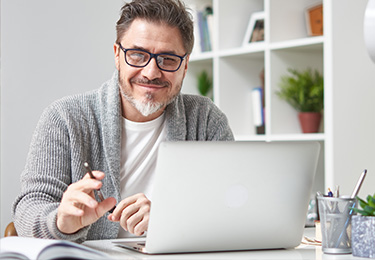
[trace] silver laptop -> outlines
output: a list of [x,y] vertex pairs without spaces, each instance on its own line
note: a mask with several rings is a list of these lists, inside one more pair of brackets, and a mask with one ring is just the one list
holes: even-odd
[[150,254],[264,249],[291,248],[299,245],[302,239],[307,210],[317,164],[320,147],[319,143],[313,142],[256,142],[245,141],[241,142],[165,142],[160,145],[158,156],[148,231],[146,241],[135,241],[116,240],[116,245]]

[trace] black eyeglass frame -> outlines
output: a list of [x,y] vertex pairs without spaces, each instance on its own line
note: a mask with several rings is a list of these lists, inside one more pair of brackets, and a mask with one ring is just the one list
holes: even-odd
[[[119,43],[120,50],[121,49],[124,53],[124,58],[126,63],[130,66],[140,68],[146,67],[148,65],[152,58],[155,58],[156,63],[158,68],[163,71],[170,72],[175,72],[179,70],[183,61],[187,56],[187,52],[184,56],[175,55],[177,54],[167,53],[163,53],[155,54],[144,50],[133,48],[125,49],[127,48],[122,47],[121,43]],[[144,52],[150,55],[150,57],[148,61],[143,65],[135,65],[131,64],[127,61],[126,54],[127,51],[132,51],[130,50]],[[159,63],[157,58],[161,55],[170,55],[176,57],[180,59],[180,63],[176,70],[170,70],[162,68],[159,65]]]

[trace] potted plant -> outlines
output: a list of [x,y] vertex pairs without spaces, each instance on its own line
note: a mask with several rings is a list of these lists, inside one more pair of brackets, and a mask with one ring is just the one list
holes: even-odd
[[207,96],[211,98],[212,98],[212,80],[209,76],[207,72],[204,69],[198,76],[197,78],[198,88],[199,93],[203,96]]
[[359,215],[353,215],[351,220],[352,236],[352,252],[353,256],[375,258],[375,194],[372,196],[368,195],[365,201],[358,197],[356,197],[359,203],[359,206],[363,209],[353,208]]
[[291,75],[286,75],[281,77],[280,88],[276,93],[280,98],[286,101],[295,109],[299,112],[299,118],[303,134],[304,133],[313,133],[318,132],[324,105],[324,92],[323,77],[319,71],[308,68],[308,69],[301,71],[289,68],[288,70]]

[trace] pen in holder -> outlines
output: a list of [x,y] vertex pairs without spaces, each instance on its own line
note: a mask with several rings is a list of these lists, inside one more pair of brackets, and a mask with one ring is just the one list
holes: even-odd
[[[365,177],[366,177],[367,171],[367,169],[364,169],[364,170],[361,174],[354,189],[350,198],[353,199],[355,199],[358,194]],[[353,205],[350,207],[349,216],[345,224],[345,227],[349,225],[349,223],[351,220],[351,215],[353,215],[353,208],[357,207],[356,206],[356,200]],[[344,230],[340,235],[339,238],[336,244],[336,247],[340,244],[344,234]]]
[[351,215],[354,211],[350,209],[355,206],[356,199],[348,198],[339,198],[319,196],[317,197],[319,205],[320,222],[321,226],[322,234],[322,252],[330,254],[348,254],[352,252],[351,245]]
[[351,217],[356,212],[352,209],[356,207],[356,198],[367,172],[366,168],[361,174],[359,180],[358,180],[351,196],[347,198],[342,197],[338,198],[330,197],[318,196],[320,220],[322,233],[322,252],[330,254],[343,254],[352,252],[351,243]]

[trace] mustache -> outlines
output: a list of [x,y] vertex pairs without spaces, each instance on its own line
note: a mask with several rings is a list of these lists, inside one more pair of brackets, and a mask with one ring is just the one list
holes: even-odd
[[131,78],[130,83],[141,84],[145,84],[156,85],[164,87],[166,87],[170,86],[169,82],[160,80],[160,79],[149,80],[145,78],[141,78],[143,79],[132,79]]

